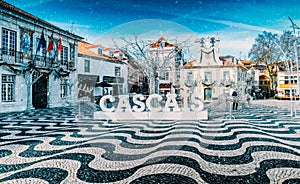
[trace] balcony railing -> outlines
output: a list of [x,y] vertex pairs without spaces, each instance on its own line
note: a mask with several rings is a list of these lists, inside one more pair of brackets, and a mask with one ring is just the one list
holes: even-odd
[[34,55],[28,55],[23,52],[21,52],[13,50],[9,50],[1,48],[0,49],[0,63],[17,64],[25,64],[29,62],[30,61],[32,61],[34,66],[37,67],[43,67],[47,68],[54,67],[59,65],[60,66],[64,69],[67,70],[72,69],[74,68],[74,64],[65,61],[63,62],[56,61],[54,58],[44,57],[46,56]]

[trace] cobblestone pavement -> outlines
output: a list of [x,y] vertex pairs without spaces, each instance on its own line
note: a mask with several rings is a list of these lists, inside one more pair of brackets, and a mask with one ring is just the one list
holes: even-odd
[[210,113],[211,117],[208,121],[149,121],[119,122],[88,120],[75,120],[76,110],[69,108],[42,109],[29,112],[0,114],[0,183],[120,183],[250,183],[300,183],[300,120],[294,117],[290,117],[288,109],[269,106],[264,103],[259,104],[257,100],[251,107],[232,112],[231,118],[223,105]]

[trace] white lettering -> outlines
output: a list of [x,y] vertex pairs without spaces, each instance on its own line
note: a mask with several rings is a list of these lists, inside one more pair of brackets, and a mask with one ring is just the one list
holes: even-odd
[[111,108],[107,108],[106,104],[107,105],[106,101],[109,100],[110,102],[114,102],[115,100],[115,98],[111,95],[106,95],[104,96],[100,99],[100,100],[99,104],[101,109],[102,109],[103,112],[111,112],[115,111],[115,107],[113,105]]
[[[137,105],[135,105],[133,106],[133,110],[136,112],[141,112],[145,110],[145,104],[142,102],[141,102],[143,100],[145,100],[145,99],[144,95],[140,94],[138,94],[134,96],[133,99],[133,103]],[[139,105],[140,107],[140,108],[138,107]],[[141,100],[141,101],[138,101],[140,100]]]
[[[162,107],[160,107],[159,102],[160,101],[162,100],[162,96],[161,96],[158,94],[151,94],[146,101],[147,108],[151,111],[158,112],[162,110]],[[153,107],[151,104],[151,103],[154,105]]]
[[183,108],[183,112],[188,112],[189,111],[188,106],[188,96],[189,96],[187,92],[184,92],[183,101],[183,106],[184,104]]
[[162,111],[166,112],[170,112],[170,109],[173,108],[173,111],[177,111],[176,112],[180,111],[178,104],[176,100],[176,96],[177,96],[176,94],[172,94],[168,93],[167,96],[167,100],[165,104],[164,110]]
[[101,98],[99,104],[102,111],[107,112],[133,112],[131,111],[137,112],[141,112],[145,111],[146,107],[149,111],[158,112],[170,112],[171,110],[174,112],[180,112],[178,111],[186,112],[193,111],[198,112],[203,111],[204,105],[199,96],[192,94],[190,99],[191,103],[189,107],[188,97],[189,95],[188,93],[184,93],[183,100],[183,107],[184,108],[180,109],[177,101],[176,100],[177,95],[168,93],[166,96],[167,97],[166,102],[164,107],[161,107],[160,103],[163,99],[161,95],[157,94],[153,94],[148,97],[145,103],[143,102],[146,98],[141,94],[134,95],[132,100],[133,102],[133,108],[131,106],[128,95],[119,95],[119,100],[117,108],[116,108],[111,104],[117,100],[111,95],[106,95]]
[[204,106],[202,101],[201,101],[200,97],[195,95],[196,94],[192,94],[191,99],[192,97],[192,101],[193,103],[191,105],[191,109],[194,111],[201,112],[199,111],[203,110]]
[[118,108],[117,106],[116,112],[123,112],[123,110],[126,112],[132,112],[131,107],[129,101],[129,96],[127,95],[119,95],[119,99]]

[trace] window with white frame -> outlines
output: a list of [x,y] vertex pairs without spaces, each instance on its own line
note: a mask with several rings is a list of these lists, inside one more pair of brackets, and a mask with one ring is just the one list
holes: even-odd
[[223,80],[225,81],[229,81],[230,79],[230,75],[229,71],[224,71],[223,74]]
[[176,68],[176,79],[179,79],[180,77],[180,69],[178,68]]
[[121,96],[123,93],[123,85],[118,85],[119,93]]
[[99,55],[103,55],[103,49],[102,48],[98,48],[98,53]]
[[121,76],[121,68],[119,67],[115,67],[115,76],[117,77]]
[[16,33],[17,32],[6,29],[2,29],[2,44],[3,54],[13,56],[15,56],[16,52],[15,54],[16,48]]
[[67,95],[67,83],[65,79],[61,79],[60,84],[60,96],[61,98],[65,98]]
[[61,61],[63,64],[67,64],[68,62],[68,53],[69,55],[68,51],[68,47],[63,46],[62,49],[62,51],[60,53],[60,57]]
[[90,61],[89,60],[85,60],[84,63],[84,72],[90,72]]
[[109,52],[109,56],[112,57],[114,56],[114,50],[110,50]]
[[192,72],[188,72],[187,77],[188,80],[192,80],[193,76],[193,73]]
[[204,77],[204,82],[212,82],[212,73],[210,72],[205,72]]
[[4,75],[3,73],[2,77],[2,81],[1,79],[2,84],[1,97],[2,102],[14,102],[15,100],[15,75]]
[[169,72],[170,69],[168,68],[166,68],[162,70],[159,72],[159,79],[162,80],[169,80],[169,74],[170,70]]

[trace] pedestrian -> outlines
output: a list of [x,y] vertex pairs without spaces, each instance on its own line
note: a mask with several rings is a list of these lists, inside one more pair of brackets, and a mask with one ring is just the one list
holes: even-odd
[[233,103],[232,110],[237,110],[238,106],[238,93],[235,91],[233,91],[232,95],[233,99]]
[[247,99],[248,107],[250,107],[250,102],[251,98],[250,94],[247,94]]

